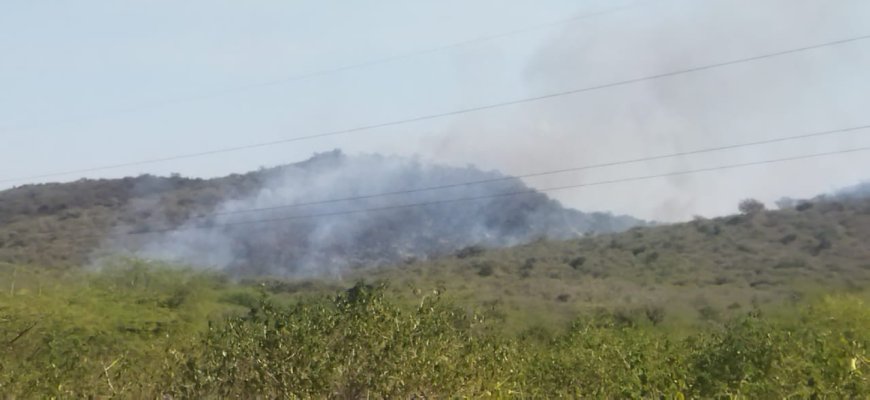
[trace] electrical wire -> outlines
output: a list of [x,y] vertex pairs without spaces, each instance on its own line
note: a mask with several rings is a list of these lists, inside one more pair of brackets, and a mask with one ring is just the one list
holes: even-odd
[[193,226],[127,232],[128,235],[137,235],[196,230],[210,230],[227,227],[328,217],[394,210],[433,206],[481,200],[516,196],[537,194],[604,185],[633,182],[701,173],[726,170],[801,160],[866,151],[870,151],[870,146],[862,147],[765,160],[678,171],[660,174],[646,175],[545,188],[524,190],[485,195],[397,205],[332,212],[287,216],[272,218]]
[[383,128],[397,126],[484,111],[568,96],[599,90],[704,71],[739,64],[804,52],[822,48],[841,45],[870,39],[870,35],[864,35],[828,42],[726,61],[709,64],[641,77],[584,87],[541,95],[437,113],[337,130],[323,132],[271,141],[198,152],[95,167],[14,178],[0,179],[0,183],[4,183],[91,172],[194,158],[265,147],[326,137],[344,135]]
[[653,156],[621,160],[553,170],[541,171],[531,173],[493,178],[417,188],[384,192],[355,196],[302,202],[266,207],[214,212],[200,218],[209,218],[215,216],[241,214],[245,213],[269,211],[307,206],[362,200],[381,197],[416,193],[508,181],[573,172],[646,162],[734,149],[805,139],[870,129],[870,124],[851,127],[822,131],[805,134],[775,138],[743,143],[712,147]]
[[146,103],[79,116],[54,120],[47,123],[35,123],[22,126],[4,127],[0,130],[7,131],[18,131],[32,129],[48,125],[67,124],[108,117],[113,115],[134,113],[154,109],[212,99],[269,87],[277,86],[318,77],[404,60],[446,51],[532,32],[548,29],[592,18],[620,12],[646,4],[636,3],[619,6],[595,12],[583,14],[519,28],[504,32],[486,35],[447,44],[426,48],[413,50],[385,57],[318,70],[277,79],[233,87],[192,96]]

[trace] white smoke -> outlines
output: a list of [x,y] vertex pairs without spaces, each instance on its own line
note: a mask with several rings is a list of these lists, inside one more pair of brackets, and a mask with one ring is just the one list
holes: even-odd
[[[346,156],[336,151],[318,155],[308,161],[261,172],[262,184],[253,194],[221,203],[208,218],[193,218],[175,229],[155,235],[151,234],[132,248],[139,257],[215,268],[237,274],[309,276],[340,273],[348,268],[386,264],[446,254],[470,245],[509,246],[530,241],[539,237],[570,238],[589,232],[608,232],[626,229],[639,221],[625,217],[614,217],[607,214],[586,214],[564,208],[539,192],[505,197],[497,194],[529,190],[521,183],[495,172],[484,172],[472,167],[453,168],[425,163],[417,159],[377,156]],[[487,184],[465,185],[430,191],[417,191],[387,196],[365,197],[374,194],[492,179]],[[450,201],[426,206],[400,207],[404,205]],[[454,202],[450,199],[481,198],[476,200]],[[346,201],[323,201],[348,198],[358,198]]]
[[[423,144],[437,160],[470,160],[513,174],[657,155],[867,124],[866,95],[870,90],[870,42],[864,41],[662,79],[658,79],[518,106],[503,112],[464,116]],[[513,79],[524,79],[528,96],[606,84],[869,34],[870,2],[858,0],[827,1],[809,0],[730,0],[678,1],[645,1],[645,6],[563,27],[529,58],[524,74]],[[673,221],[686,220],[697,214],[712,216],[733,212],[739,199],[752,196],[770,202],[783,195],[805,197],[866,178],[867,156],[859,154],[808,161],[612,186],[558,193],[557,198],[570,206],[586,210],[611,210],[651,219]],[[533,188],[620,178],[760,160],[867,145],[866,131],[813,139],[528,180]],[[468,136],[489,145],[484,149],[468,145]],[[488,93],[510,82],[496,82],[479,92]],[[456,59],[469,70],[474,59]],[[491,65],[480,62],[476,69],[486,71]]]

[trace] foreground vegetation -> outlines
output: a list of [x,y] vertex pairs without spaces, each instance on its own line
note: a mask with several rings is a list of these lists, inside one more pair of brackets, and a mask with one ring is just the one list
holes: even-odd
[[311,283],[294,292],[261,285],[234,284],[219,276],[138,263],[94,273],[0,267],[0,281],[5,285],[0,296],[0,392],[7,398],[235,398],[384,398],[498,397],[689,398],[696,397],[767,398],[865,398],[870,391],[870,309],[859,294],[823,297],[773,311],[751,306],[718,321],[698,319],[687,329],[676,329],[655,311],[631,313],[602,309],[576,314],[572,322],[563,326],[534,324],[516,334],[505,328],[511,317],[491,318],[492,309],[474,310],[451,301],[451,292],[417,291],[402,297],[379,285],[360,284],[339,291]]

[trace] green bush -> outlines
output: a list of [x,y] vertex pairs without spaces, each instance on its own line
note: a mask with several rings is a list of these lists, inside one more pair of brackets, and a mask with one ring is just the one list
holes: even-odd
[[868,350],[870,343],[870,308],[858,298],[846,296],[829,297],[796,311],[771,315],[751,314],[677,333],[660,324],[663,310],[653,307],[579,314],[575,322],[563,329],[539,326],[516,336],[505,333],[505,320],[480,315],[456,306],[437,292],[421,294],[412,305],[391,297],[385,287],[360,284],[329,297],[312,295],[289,302],[265,289],[258,291],[207,275],[139,265],[76,277],[66,276],[38,291],[21,289],[0,292],[0,393],[9,398],[558,398],[863,398],[870,390]]

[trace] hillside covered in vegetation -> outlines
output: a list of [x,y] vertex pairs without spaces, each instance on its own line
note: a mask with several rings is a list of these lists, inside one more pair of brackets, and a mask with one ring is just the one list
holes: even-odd
[[253,277],[235,281],[223,273],[207,273],[162,263],[118,259],[96,272],[0,263],[0,391],[18,397],[121,397],[436,398],[453,396],[527,398],[580,397],[603,398],[863,398],[870,390],[870,311],[867,288],[870,277],[870,200],[828,198],[796,203],[793,208],[768,212],[752,201],[743,205],[743,214],[569,240],[540,240],[506,249],[469,246],[433,260],[413,260],[321,279]]
[[391,264],[409,258],[423,259],[446,254],[477,243],[498,248],[528,242],[539,237],[570,238],[589,233],[618,232],[644,223],[634,218],[600,213],[587,213],[562,207],[559,203],[525,186],[519,179],[470,167],[457,168],[425,163],[415,159],[379,156],[348,156],[336,151],[316,155],[304,162],[211,180],[145,176],[115,180],[85,180],[64,184],[28,185],[0,192],[0,261],[47,266],[78,266],[92,263],[98,258],[120,254],[218,268],[236,275],[322,275],[339,273],[351,267]]
[[826,292],[863,292],[870,284],[870,200],[864,199],[831,199],[800,202],[795,208],[772,211],[750,210],[746,213],[711,219],[698,218],[688,223],[651,227],[636,227],[627,232],[563,241],[540,241],[508,249],[467,248],[452,257],[365,272],[349,279],[390,280],[397,289],[414,286],[445,290],[457,298],[478,306],[499,305],[508,312],[546,324],[556,315],[566,322],[579,313],[603,307],[641,315],[652,310],[667,310],[667,319],[713,319],[740,314],[763,305],[778,307]]

